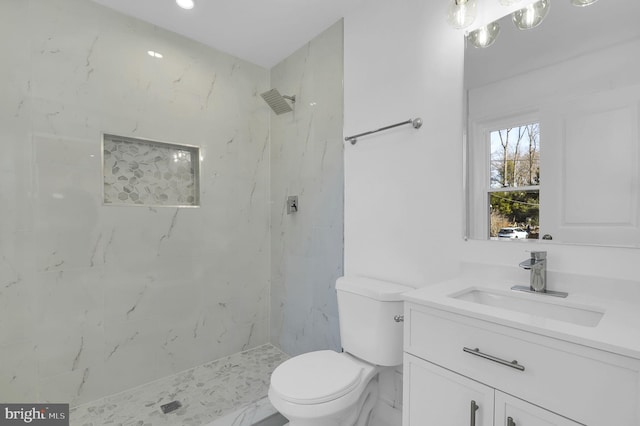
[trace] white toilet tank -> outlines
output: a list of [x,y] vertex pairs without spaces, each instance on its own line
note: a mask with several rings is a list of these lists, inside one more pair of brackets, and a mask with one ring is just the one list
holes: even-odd
[[393,366],[402,364],[403,348],[403,323],[395,321],[393,317],[403,315],[403,302],[400,294],[414,289],[404,285],[359,276],[339,277],[336,283],[341,339],[343,350],[369,363],[382,366]]

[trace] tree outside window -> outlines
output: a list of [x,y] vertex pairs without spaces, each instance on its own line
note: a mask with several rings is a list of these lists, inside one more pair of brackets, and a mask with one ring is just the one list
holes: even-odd
[[540,148],[540,127],[538,122],[514,127],[506,128],[490,132],[491,153],[490,164],[490,188],[488,196],[490,216],[490,237],[497,237],[500,229],[510,227],[516,227],[528,230],[528,238],[538,238],[539,222]]

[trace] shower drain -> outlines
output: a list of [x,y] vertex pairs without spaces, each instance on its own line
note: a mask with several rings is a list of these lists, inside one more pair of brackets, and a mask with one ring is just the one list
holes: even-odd
[[167,414],[172,412],[178,409],[182,406],[180,402],[176,400],[163,405],[160,407],[164,414]]

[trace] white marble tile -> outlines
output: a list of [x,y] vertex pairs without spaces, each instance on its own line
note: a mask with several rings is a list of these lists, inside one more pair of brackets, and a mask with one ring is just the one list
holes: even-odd
[[56,403],[68,403],[72,406],[83,402],[87,400],[94,400],[102,396],[104,391],[104,384],[107,377],[104,370],[101,366],[91,366],[67,372],[54,376],[44,377],[40,377],[38,386],[39,390],[38,401]]
[[0,345],[0,358],[2,361],[0,364],[0,400],[7,403],[20,403],[26,401],[38,401],[38,396],[37,392],[38,372],[36,354],[32,340],[22,340]]
[[[271,219],[272,232],[271,251],[271,339],[288,352],[295,354],[317,349],[340,349],[337,315],[337,303],[334,287],[336,278],[342,275],[343,170],[342,149],[342,22],[338,22],[272,69],[271,84],[281,92],[297,96],[294,112],[278,116],[272,115],[271,132],[271,194],[272,198]],[[299,195],[299,211],[293,215],[286,215],[285,202],[287,195]]]
[[[286,355],[271,345],[267,344],[247,351],[235,354],[109,397],[76,407],[70,411],[71,426],[100,426],[108,424],[167,426],[179,424],[186,426],[199,426],[203,425],[220,426],[245,426],[248,420],[260,420],[276,412],[265,398],[268,388],[270,375],[277,365],[287,359]],[[159,406],[175,400],[181,401],[182,407],[171,413],[163,414]]]
[[[29,195],[31,188],[27,165],[31,157],[31,153],[28,148],[30,139],[29,118],[30,103],[29,96],[29,44],[28,27],[24,25],[29,13],[29,6],[26,1],[10,0],[0,3],[0,13],[3,23],[0,27],[0,51],[3,57],[3,64],[0,68],[0,79],[3,83],[2,96],[0,103],[0,144],[2,151],[0,158],[0,244],[0,289],[16,281],[27,279],[24,259],[25,239],[33,228],[30,212],[32,199]],[[0,339],[5,345],[9,343],[9,335],[24,334],[30,321],[26,316],[30,310],[25,299],[15,299],[16,293],[2,297],[0,301]],[[7,322],[12,317],[11,312],[16,314],[16,320]],[[19,322],[26,319],[24,325]]]
[[[0,251],[0,341],[4,345],[10,345],[15,342],[33,340],[35,336],[36,324],[35,317],[37,306],[35,302],[36,293],[18,264],[19,260],[14,253],[4,253],[4,246]],[[11,240],[14,235],[6,235],[4,241]]]
[[264,419],[276,413],[276,411],[270,403],[267,397],[265,397],[255,402],[247,405],[233,412],[221,417],[206,425],[207,426],[251,426]]
[[103,385],[107,394],[130,388],[164,376],[167,373],[160,369],[156,354],[160,351],[163,334],[154,318],[143,318],[143,319],[119,322],[113,321],[105,324],[105,337],[103,357],[103,363],[107,376]]
[[69,271],[55,271],[38,274],[36,297],[37,305],[36,320],[38,324],[36,335],[38,364],[38,373],[41,378],[51,380],[52,377],[102,364],[104,348],[103,315],[103,290],[99,278],[93,270],[73,270]]
[[[7,0],[0,3],[0,15],[8,21],[0,27],[0,49],[7,59],[0,69],[0,78],[9,85],[0,102],[0,140],[4,150],[0,162],[0,322],[0,336],[6,352],[14,342],[18,347],[0,374],[16,386],[10,395],[32,395],[34,400],[67,400],[75,405],[268,342],[269,246],[269,111],[258,94],[268,89],[269,71],[85,0]],[[103,206],[101,133],[106,133],[201,146],[202,159],[201,208],[184,209]],[[149,48],[165,54],[160,61],[146,55]],[[20,360],[29,347],[32,354]]]

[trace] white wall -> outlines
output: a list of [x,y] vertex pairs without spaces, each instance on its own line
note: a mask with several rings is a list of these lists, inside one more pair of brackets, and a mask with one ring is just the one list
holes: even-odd
[[[8,0],[0,2],[0,52],[3,58],[0,76],[4,88],[0,104],[0,218],[0,398],[3,402],[46,401],[81,403],[268,342],[269,252],[269,110],[258,94],[269,88],[269,71],[84,0]],[[123,207],[102,205],[101,132],[201,146],[202,160],[201,208]],[[163,53],[164,60],[153,59],[145,53],[150,49]]]
[[[426,121],[422,129],[400,128],[363,139],[355,146],[345,146],[345,273],[369,275],[422,286],[457,273],[460,261],[513,266],[526,258],[531,247],[525,243],[504,244],[488,241],[463,241],[462,141],[463,32],[450,29],[445,22],[448,1],[430,2],[408,0],[394,3],[378,0],[345,17],[345,136],[420,115]],[[549,251],[549,268],[556,271],[637,280],[640,249],[543,244],[534,247]]]
[[423,117],[424,125],[418,130],[405,126],[360,139],[356,145],[345,144],[345,273],[366,275],[419,286],[437,281],[456,272],[459,259],[458,251],[461,244],[462,208],[462,70],[463,46],[461,35],[446,25],[447,2],[428,2],[416,0],[404,0],[399,2],[374,1],[345,18],[345,136],[370,130],[418,116]]

